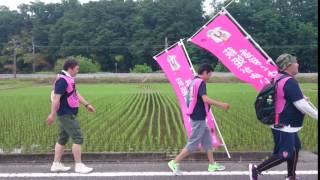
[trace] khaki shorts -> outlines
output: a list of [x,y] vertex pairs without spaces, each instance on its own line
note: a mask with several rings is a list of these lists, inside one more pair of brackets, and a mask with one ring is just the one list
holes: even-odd
[[64,146],[68,141],[69,139],[70,136],[75,144],[79,144],[82,145],[83,143],[83,135],[81,130],[80,127],[79,121],[77,120],[75,115],[65,115],[61,116],[58,116],[59,126],[59,133],[58,142],[59,144]]

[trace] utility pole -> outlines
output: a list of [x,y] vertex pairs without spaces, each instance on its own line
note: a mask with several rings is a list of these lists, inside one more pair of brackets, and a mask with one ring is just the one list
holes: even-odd
[[168,47],[168,39],[166,35],[165,40],[165,49],[169,48]]
[[17,43],[15,39],[13,39],[13,74],[15,79],[16,77],[16,68],[17,70],[16,63],[16,52],[17,44],[15,43]]
[[34,74],[36,70],[35,57],[35,49],[34,38],[32,35],[32,66],[33,72]]
[[115,62],[115,66],[116,72],[117,74],[117,62]]

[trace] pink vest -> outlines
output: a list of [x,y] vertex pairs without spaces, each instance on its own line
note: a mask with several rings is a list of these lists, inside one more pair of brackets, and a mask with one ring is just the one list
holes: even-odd
[[69,107],[74,108],[78,108],[80,103],[79,104],[79,99],[77,95],[77,93],[75,87],[75,82],[73,78],[65,75],[59,74],[58,74],[56,79],[54,83],[55,84],[59,79],[63,78],[67,83],[67,90],[66,88],[67,94],[67,100]]
[[[203,81],[201,78],[198,78],[194,79],[192,83],[189,85],[191,86],[190,93],[190,102],[189,106],[187,110],[187,115],[190,116],[192,114],[197,103],[198,97],[198,93],[200,86]],[[205,103],[204,103],[206,114],[208,117],[209,109],[209,105]]]
[[[275,115],[275,124],[278,124],[279,122],[279,116],[282,112],[284,109],[286,102],[284,92],[284,86],[287,81],[293,77],[285,77],[278,82],[276,92]],[[275,80],[279,79],[279,78],[284,75],[279,73],[276,78]]]

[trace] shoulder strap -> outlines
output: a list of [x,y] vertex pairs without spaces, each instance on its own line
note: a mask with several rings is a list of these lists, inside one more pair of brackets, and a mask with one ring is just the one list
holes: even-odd
[[[281,102],[279,102],[278,97],[277,98],[279,92],[277,92],[278,90],[278,82],[282,80],[282,79],[286,79],[288,80],[293,77],[290,76],[285,74],[283,75],[278,79],[277,79],[275,86],[275,93],[276,91],[275,98],[275,103],[276,101],[275,110],[275,123],[274,127],[278,127],[276,128],[282,127],[282,125],[278,123],[280,123],[280,114],[283,110],[283,107],[284,109],[287,103],[283,98],[283,101]],[[282,89],[279,90],[283,91]],[[282,85],[284,85],[283,83]]]
[[276,80],[276,84],[277,83],[281,80],[287,77],[291,77],[289,75],[285,74],[284,73],[281,77]]
[[188,87],[188,92],[190,92],[191,88],[194,84],[195,80],[199,77],[195,76],[192,80],[189,86]]
[[[69,82],[68,82],[67,78],[70,78],[63,73],[62,75],[62,73],[58,75],[57,80],[62,79],[64,79],[66,81],[67,85],[68,86],[69,86]],[[72,90],[72,91],[68,93],[67,90],[64,95],[68,96],[67,97],[71,96],[75,91],[76,93],[76,90],[74,86]]]
[[277,77],[274,78],[270,81],[274,84],[277,85],[278,83],[278,82],[287,77],[291,77],[290,76],[286,74],[282,74],[281,76],[277,78]]

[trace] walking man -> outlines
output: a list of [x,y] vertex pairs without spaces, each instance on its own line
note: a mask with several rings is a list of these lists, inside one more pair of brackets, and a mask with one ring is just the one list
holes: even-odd
[[210,105],[213,105],[224,110],[228,110],[230,106],[226,103],[210,99],[207,95],[206,87],[206,83],[212,75],[213,69],[210,64],[202,64],[198,71],[198,74],[192,82],[189,88],[189,93],[191,97],[191,101],[188,107],[188,115],[190,116],[192,128],[192,134],[188,140],[188,142],[185,147],[176,158],[168,163],[169,168],[175,173],[180,173],[179,163],[187,156],[197,150],[200,143],[207,154],[209,162],[208,169],[209,172],[225,170],[224,166],[214,161],[213,155],[212,140],[211,134],[206,122],[206,118],[210,110]]
[[276,63],[278,65],[280,72],[279,78],[284,75],[289,77],[279,80],[276,91],[276,111],[282,103],[282,106],[276,119],[278,119],[280,124],[280,128],[276,128],[271,124],[271,128],[275,144],[272,156],[268,159],[257,166],[253,164],[249,164],[249,168],[250,180],[258,180],[258,175],[265,171],[282,163],[287,161],[287,169],[288,173],[287,180],[296,180],[296,169],[299,155],[299,151],[301,147],[300,141],[297,133],[302,129],[305,113],[314,119],[318,120],[318,111],[311,106],[308,102],[309,98],[305,97],[302,92],[297,81],[293,78],[299,72],[298,69],[299,65],[296,57],[289,54],[282,54],[277,58]]
[[75,172],[80,173],[89,173],[94,169],[88,167],[82,163],[81,158],[81,146],[83,143],[83,135],[80,126],[79,122],[77,119],[78,109],[81,103],[89,112],[95,112],[95,108],[83,98],[80,94],[76,89],[75,81],[74,78],[79,71],[79,64],[76,60],[72,58],[68,58],[64,64],[63,70],[58,75],[53,88],[54,89],[51,94],[52,105],[51,106],[51,112],[47,118],[47,122],[50,126],[58,116],[59,126],[59,135],[57,143],[55,145],[55,150],[54,161],[51,167],[51,172],[62,172],[70,170],[72,168],[64,166],[61,162],[61,158],[64,151],[65,146],[68,141],[69,137],[71,137],[73,141],[72,152],[74,157],[75,163]]

